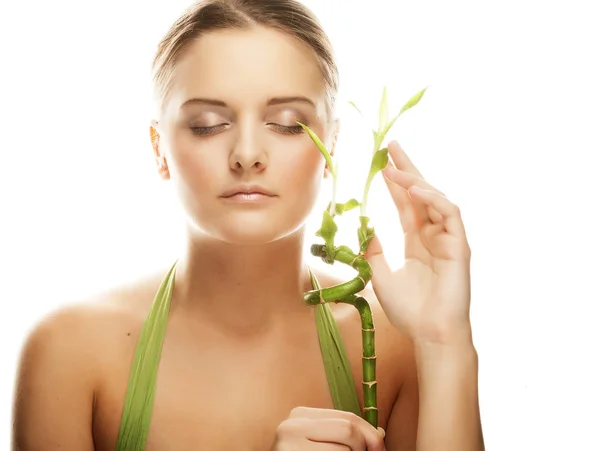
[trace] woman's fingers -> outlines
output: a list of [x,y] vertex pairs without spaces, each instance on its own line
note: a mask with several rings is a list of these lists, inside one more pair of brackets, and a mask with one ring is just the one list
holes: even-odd
[[289,416],[290,420],[310,421],[313,423],[306,423],[299,425],[306,428],[306,438],[312,441],[319,442],[330,442],[342,444],[347,446],[353,451],[363,451],[367,449],[370,451],[384,451],[383,430],[376,429],[365,420],[358,416],[349,412],[327,409],[299,407],[292,410]]
[[393,201],[398,211],[402,227],[406,233],[418,228],[421,221],[417,216],[417,212],[412,204],[410,197],[406,189],[396,183],[388,176],[385,170],[383,172],[385,182],[387,186]]
[[417,185],[409,186],[409,192],[412,198],[429,207],[429,211],[435,211],[435,214],[442,217],[440,224],[443,224],[446,231],[456,237],[466,239],[466,234],[459,208],[440,193],[432,190],[425,189]]
[[397,141],[391,141],[388,145],[388,153],[392,160],[396,168],[401,170],[412,174],[421,179],[423,179],[423,176],[413,163],[408,156],[401,147]]
[[390,165],[388,165],[383,171],[386,176],[391,180],[403,188],[407,189],[411,186],[415,185],[425,189],[431,190],[443,195],[443,193],[418,176],[407,171],[396,168]]
[[308,440],[319,443],[334,443],[342,446],[352,451],[364,451],[368,448],[364,437],[360,430],[349,421],[345,419],[337,418],[324,418],[322,419],[303,419],[299,420],[310,422],[309,431],[306,436]]
[[383,171],[383,175],[387,180],[389,189],[392,196],[401,216],[412,213],[418,221],[418,227],[431,221],[435,222],[439,222],[443,219],[430,210],[423,203],[410,198],[410,193],[406,191],[412,186],[418,186],[426,189],[438,191],[428,183],[414,174],[395,168],[389,164]]
[[[466,234],[460,212],[457,206],[448,200],[442,192],[425,181],[421,173],[396,141],[392,141],[388,146],[388,151],[392,162],[382,171],[401,216],[409,211],[406,200],[409,199],[419,227],[430,223],[438,227],[428,228],[430,232],[435,230],[436,234],[444,231],[456,237],[466,241]],[[403,190],[407,195],[401,194]]]

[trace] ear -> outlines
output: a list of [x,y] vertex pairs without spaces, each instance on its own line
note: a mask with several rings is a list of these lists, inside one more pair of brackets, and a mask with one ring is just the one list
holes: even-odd
[[166,159],[160,148],[160,135],[158,131],[158,121],[153,120],[149,128],[150,137],[154,155],[155,160],[160,177],[164,179],[164,180],[168,180],[170,177],[168,166]]

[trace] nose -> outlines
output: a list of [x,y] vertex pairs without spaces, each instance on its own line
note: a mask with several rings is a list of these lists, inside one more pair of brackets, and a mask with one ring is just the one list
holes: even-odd
[[234,144],[229,160],[229,164],[231,169],[237,172],[247,172],[245,171],[262,172],[267,166],[267,153],[260,140],[256,128],[250,124],[246,124],[241,129],[238,138]]

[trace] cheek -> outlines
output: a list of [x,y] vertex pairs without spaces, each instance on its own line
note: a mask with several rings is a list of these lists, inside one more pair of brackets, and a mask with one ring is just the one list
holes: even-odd
[[281,185],[283,189],[282,194],[294,205],[298,207],[302,204],[301,210],[311,209],[318,196],[324,176],[325,164],[325,160],[316,147],[310,144],[305,144],[291,152],[284,162],[275,166],[281,171],[280,175]]
[[218,190],[223,189],[222,179],[219,185],[219,176],[227,162],[223,162],[219,152],[206,151],[199,143],[188,137],[179,135],[173,137],[169,145],[169,167],[171,174],[171,179],[177,190],[182,196],[185,203],[202,203],[201,198],[218,196]]

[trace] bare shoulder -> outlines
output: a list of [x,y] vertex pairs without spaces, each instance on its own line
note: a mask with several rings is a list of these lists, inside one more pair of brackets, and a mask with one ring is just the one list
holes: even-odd
[[103,349],[110,349],[112,337],[130,336],[141,327],[160,282],[160,276],[154,274],[146,278],[134,281],[129,284],[111,288],[81,301],[68,304],[52,312],[43,318],[31,329],[23,346],[23,354],[34,357],[40,354],[51,353],[70,355],[75,353],[81,358],[84,365],[94,364],[101,357]]
[[83,301],[64,306],[48,314],[32,327],[22,346],[16,381],[13,415],[13,448],[23,450],[60,447],[67,449],[93,450],[93,443],[91,426],[97,390],[115,358],[129,352],[145,318],[144,306],[148,307],[160,280],[153,276],[123,287],[112,289]]

